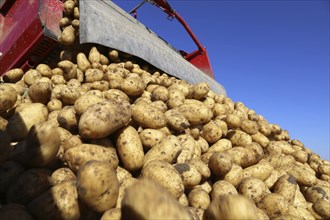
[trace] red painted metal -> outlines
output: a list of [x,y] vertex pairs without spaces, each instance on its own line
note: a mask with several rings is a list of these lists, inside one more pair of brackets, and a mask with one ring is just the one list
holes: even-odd
[[172,18],[176,18],[181,24],[185,29],[195,43],[198,49],[198,50],[192,52],[188,54],[185,52],[183,52],[184,58],[211,77],[214,78],[214,76],[209,59],[206,48],[201,44],[189,26],[181,16],[181,15],[172,8],[166,0],[153,0],[154,5],[155,5],[161,9]]
[[[62,2],[59,0],[15,0],[13,4],[9,5],[5,2],[6,7],[0,9],[0,52],[2,55],[0,58],[0,75],[13,68],[20,67],[26,70],[37,64],[58,44],[57,37],[60,34],[59,21],[62,16]],[[14,0],[6,0],[12,2]]]

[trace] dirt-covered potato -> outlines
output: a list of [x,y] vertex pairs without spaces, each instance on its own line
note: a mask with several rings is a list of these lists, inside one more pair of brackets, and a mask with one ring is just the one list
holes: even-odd
[[99,161],[92,160],[85,163],[79,168],[77,176],[77,190],[79,198],[83,200],[89,207],[98,212],[102,213],[114,207],[116,203],[118,195],[119,185],[117,177],[114,169],[110,163]]
[[143,167],[141,174],[143,177],[151,179],[160,184],[168,190],[175,198],[179,198],[184,192],[184,186],[181,178],[180,175],[176,169],[169,163],[165,161],[155,159],[147,164],[147,165]]
[[42,77],[40,73],[36,70],[35,69],[31,69],[29,70],[24,74],[23,79],[23,80],[26,85],[30,86]]
[[255,205],[252,201],[245,197],[241,195],[226,195],[228,196],[224,196],[218,197],[212,201],[205,213],[205,218],[208,219],[212,220],[223,219],[244,219],[248,220],[251,219],[255,219],[257,215],[257,209]]
[[53,186],[54,186],[63,182],[68,181],[76,180],[76,176],[73,172],[73,171],[66,167],[62,167],[62,168],[57,169],[52,173],[50,177],[50,181],[52,185]]
[[238,185],[244,177],[243,171],[242,167],[235,163],[234,162],[231,169],[223,178],[223,179],[229,182],[235,186],[235,187],[238,186]]
[[143,127],[146,128],[158,129],[163,127],[166,126],[167,121],[166,120],[164,113],[159,109],[150,105],[142,104],[136,104],[132,106],[132,119],[138,123]]
[[189,204],[191,207],[200,208],[204,210],[206,210],[208,207],[211,201],[210,202],[210,197],[208,193],[204,190],[200,188],[194,188],[189,192],[188,197]]
[[273,192],[281,195],[286,199],[289,204],[291,204],[295,201],[294,200],[296,193],[296,189],[298,186],[297,182],[296,181],[292,176],[288,175],[283,175],[278,179],[273,187]]
[[6,72],[3,76],[3,78],[4,82],[9,83],[15,83],[22,79],[23,75],[24,75],[24,71],[22,69],[18,68],[13,68],[15,69],[12,69]]
[[76,187],[76,181],[67,181],[60,184],[55,185],[46,192],[37,197],[33,200],[27,205],[28,210],[32,215],[36,219],[40,220],[47,219],[79,219],[81,215],[81,211],[79,207],[78,199],[78,195]]
[[17,94],[16,90],[12,87],[6,84],[0,84],[0,113],[5,111],[9,109],[14,106],[17,100]]
[[216,143],[222,136],[223,135],[221,127],[214,121],[211,121],[202,126],[204,127],[202,129],[202,130],[200,134],[206,141],[210,144]]
[[91,160],[95,160],[107,162],[111,164],[114,169],[116,169],[118,165],[119,161],[116,151],[114,148],[106,148],[99,145],[87,144],[82,144],[77,146],[76,146],[69,149],[65,152],[64,157],[65,160],[72,171],[77,172],[82,165],[86,162]]
[[58,120],[59,125],[67,130],[72,132],[76,132],[78,127],[78,117],[77,119],[75,108],[72,106],[64,106],[60,111],[57,117],[57,122]]
[[200,82],[202,83],[199,83],[195,85],[193,85],[192,92],[192,94],[191,94],[193,98],[199,100],[203,98],[207,95],[210,90],[210,88],[208,84],[204,82]]
[[72,45],[75,40],[75,30],[72,25],[69,25],[65,27],[62,32],[59,38],[59,40],[62,44],[67,45]]
[[210,193],[211,199],[212,201],[216,199],[221,196],[230,195],[234,195],[238,194],[238,193],[235,187],[231,183],[224,180],[219,180],[212,185],[212,189]]
[[131,172],[133,172],[139,169],[143,166],[144,153],[142,143],[139,135],[135,128],[131,126],[127,126],[119,131],[116,148],[118,153],[118,155],[122,162],[125,169]]
[[184,103],[178,107],[178,111],[188,120],[191,125],[198,125],[206,123],[208,123],[211,119],[213,117],[213,113],[211,109],[200,101],[195,101],[194,99],[194,102],[189,103]]
[[171,135],[162,139],[162,141],[154,146],[145,154],[144,161],[144,166],[148,164],[151,161],[156,159],[158,160],[162,160],[166,161],[170,163],[174,163],[182,149],[181,145],[177,137],[173,135]]
[[156,145],[157,144],[162,141],[162,139],[166,136],[165,133],[159,130],[153,129],[143,129],[139,134],[141,140],[144,148],[149,149]]
[[243,195],[253,200],[255,202],[253,203],[258,203],[262,198],[262,197],[270,192],[264,182],[259,179],[253,177],[250,177],[243,179],[239,186],[238,187],[238,192]]
[[195,166],[185,163],[178,163],[174,165],[174,168],[177,170],[181,177],[184,185],[185,189],[190,189],[199,184],[202,178],[201,174],[199,172]]
[[[68,60],[63,60],[58,63],[58,67],[63,70],[63,76],[66,81],[69,81],[71,79],[76,78],[77,74],[77,68],[75,64]],[[73,27],[69,26],[64,29],[70,29]],[[63,31],[62,34],[63,36]]]
[[177,131],[182,131],[188,128],[190,125],[189,121],[181,114],[180,113],[177,109],[171,109],[165,112],[165,117],[168,124],[171,128]]
[[122,205],[122,220],[137,219],[162,219],[166,218],[171,219],[190,219],[189,212],[179,204],[177,200],[164,188],[160,185],[150,180],[146,179],[142,179],[127,189]]
[[246,168],[243,170],[243,174],[244,178],[247,177],[254,177],[264,181],[270,176],[273,169],[273,168],[270,163],[264,160],[261,160],[260,162],[256,164]]
[[285,198],[281,195],[276,193],[272,193],[265,195],[257,204],[257,206],[261,209],[271,218],[275,217],[278,215],[283,215],[287,213],[289,205]]
[[110,220],[108,219],[115,220],[121,220],[122,218],[121,209],[119,208],[113,208],[111,209],[110,209],[103,213],[102,218],[101,216],[100,220]]
[[15,146],[15,151],[12,152],[12,158],[25,165],[32,167],[41,167],[51,165],[55,162],[57,153],[58,153],[60,146],[60,137],[56,128],[50,124],[46,122],[42,122],[34,125],[30,130],[27,136],[27,139],[20,142]]
[[80,118],[78,127],[79,129],[79,133],[82,137],[92,139],[96,139],[105,137],[122,127],[130,120],[132,112],[131,111],[130,103],[123,100],[119,101],[111,100],[107,100],[100,102],[91,106],[82,114]]
[[232,168],[233,164],[231,157],[224,153],[218,152],[216,152],[210,157],[209,162],[209,167],[212,172],[213,175],[217,177],[222,177],[228,173]]

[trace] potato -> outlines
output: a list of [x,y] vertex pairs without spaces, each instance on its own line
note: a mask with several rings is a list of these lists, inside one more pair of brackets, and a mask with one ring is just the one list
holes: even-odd
[[107,81],[101,80],[102,81],[98,81],[92,82],[92,89],[101,91],[101,92],[109,90],[109,83]]
[[151,148],[162,141],[162,139],[166,136],[164,133],[164,132],[154,129],[149,129],[143,129],[139,134],[141,140],[144,148],[149,149]]
[[207,95],[210,90],[210,89],[209,85],[205,82],[203,82],[193,85],[192,92],[192,96],[194,99],[198,99],[199,100],[203,98]]
[[31,69],[29,70],[24,74],[23,79],[24,83],[28,86],[30,86],[37,81],[37,80],[41,78],[41,74],[36,70],[35,69]]
[[243,146],[243,147],[248,145],[252,143],[252,139],[251,136],[244,132],[239,130],[230,130],[227,135],[227,139],[229,139],[235,147],[236,146]]
[[75,110],[78,115],[82,115],[87,109],[88,107],[92,106],[92,105],[102,101],[105,99],[99,97],[99,96],[91,94],[85,94],[81,96],[75,101],[74,106]]
[[299,184],[301,184],[305,186],[312,186],[316,184],[317,178],[306,168],[300,165],[293,165],[292,168],[287,171],[289,175],[293,176]]
[[122,127],[130,120],[132,112],[129,102],[123,100],[119,101],[111,100],[106,100],[95,104],[90,107],[81,115],[78,126],[80,135],[85,138],[96,139],[105,137]]
[[98,145],[88,144],[82,144],[75,147],[73,147],[67,150],[64,155],[64,158],[68,165],[68,166],[72,171],[77,172],[82,165],[86,162],[90,160],[95,160],[107,162],[111,164],[114,169],[116,169],[118,165],[119,161],[115,149],[111,148],[106,148]]
[[288,213],[285,215],[290,215],[295,217],[299,219],[316,219],[313,216],[306,208],[294,206],[295,205],[291,205],[289,208]]
[[286,199],[289,204],[292,204],[294,201],[295,196],[297,187],[298,187],[296,180],[291,176],[289,175],[283,175],[278,179],[273,187],[273,192],[281,195]]
[[159,129],[165,126],[167,122],[164,114],[161,110],[149,105],[139,104],[137,105],[133,105],[132,108],[132,119],[137,122],[141,126],[145,128]]
[[189,192],[188,197],[189,204],[191,207],[200,208],[204,210],[206,210],[210,204],[210,197],[208,193],[202,189],[200,188],[194,188]]
[[[201,151],[201,153],[204,153],[208,151],[209,149],[209,145],[207,141],[202,137],[198,136],[197,139],[195,139],[197,144]],[[193,135],[192,135],[194,138],[196,138]],[[220,140],[217,142],[218,143]]]
[[278,215],[283,215],[287,213],[289,205],[286,200],[283,196],[276,193],[271,193],[266,195],[258,202],[257,206],[261,209],[271,218],[275,217]]
[[322,174],[329,175],[330,175],[330,164],[320,164],[318,167],[318,172]]
[[122,201],[125,195],[126,191],[126,189],[135,183],[139,180],[131,176],[128,176],[120,181],[119,191],[116,203],[116,208],[121,208],[122,206]]
[[101,216],[100,220],[110,220],[108,219],[115,220],[121,220],[121,215],[122,217],[121,210],[120,208],[113,208],[111,209],[110,209],[103,213],[102,218]]
[[142,94],[146,86],[140,77],[130,76],[123,80],[123,82],[120,87],[122,91],[126,93],[127,95],[132,96],[138,96]]
[[211,121],[202,126],[204,127],[202,129],[202,130],[200,134],[208,143],[212,144],[218,141],[222,136],[222,131],[221,127],[218,126],[216,122],[212,121]]
[[15,105],[15,104],[17,100],[17,94],[16,90],[12,87],[6,84],[0,84],[0,113],[6,111]]
[[279,178],[280,177],[280,173],[275,169],[271,171],[271,174],[264,182],[268,188],[269,190],[272,186],[273,188],[273,186]]
[[202,176],[194,165],[190,165],[186,163],[178,163],[174,165],[174,167],[178,172],[180,175],[182,179],[183,184],[185,188],[186,189],[190,189],[199,184],[201,180]]
[[163,86],[157,86],[156,88],[152,90],[151,95],[152,101],[160,100],[164,102],[166,102],[169,98],[169,92],[167,88]]
[[154,146],[145,154],[144,161],[144,166],[145,166],[154,159],[167,161],[169,163],[174,163],[182,149],[177,137],[172,135],[165,137],[161,142]]
[[4,82],[9,83],[15,83],[22,79],[22,78],[24,74],[23,70],[19,68],[15,68],[13,69],[12,69],[6,72],[3,76],[3,78]]
[[155,159],[147,164],[147,165],[143,167],[141,174],[143,177],[151,179],[162,185],[164,187],[176,198],[179,198],[184,192],[184,186],[181,178],[180,175],[176,169],[167,162],[163,160],[159,160]]
[[210,193],[211,199],[212,201],[217,199],[219,197],[229,195],[234,195],[238,194],[238,193],[235,187],[231,183],[224,180],[219,180],[212,185],[212,189]]
[[177,110],[175,109],[171,109],[165,112],[165,117],[168,124],[171,128],[177,131],[183,131],[190,126],[190,125],[189,121]]
[[18,143],[15,147],[15,151],[12,152],[12,158],[23,164],[27,166],[34,167],[41,167],[51,165],[55,162],[57,153],[58,153],[60,146],[60,137],[56,129],[57,128],[46,122],[42,122],[44,123],[39,123],[34,125],[30,130],[27,136],[27,139]]
[[190,216],[188,210],[184,209],[173,196],[169,193],[160,185],[156,183],[151,180],[146,179],[142,179],[127,189],[122,205],[122,220],[135,219],[162,219],[166,218],[171,219],[190,219]]
[[76,115],[75,108],[72,106],[65,106],[65,107],[61,109],[57,117],[57,120],[60,126],[71,132],[75,133],[77,131],[78,125],[78,119]]
[[223,219],[255,219],[255,218],[257,214],[257,209],[253,202],[247,198],[241,195],[228,195],[226,196],[218,197],[212,201],[205,213],[205,218],[210,220]]
[[323,218],[325,219],[329,219],[330,217],[330,201],[328,200],[320,199],[314,203],[312,207],[315,212]]
[[117,197],[118,197],[119,185],[117,177],[114,169],[111,164],[106,162],[100,161],[90,160],[85,163],[79,168],[77,176],[77,190],[79,198],[87,204],[91,208],[96,211],[101,213],[112,208],[116,205]]
[[227,139],[223,138],[217,141],[217,142],[210,146],[207,152],[223,152],[227,150],[232,148],[232,143]]
[[33,102],[37,102],[45,104],[47,104],[51,97],[51,86],[49,83],[43,82],[36,82],[29,87],[28,93],[30,97]]
[[33,218],[24,205],[17,204],[13,203],[9,204],[7,204],[1,207],[0,210],[0,219],[5,220],[17,219],[24,220],[33,220]]
[[51,78],[52,74],[52,70],[51,69],[47,64],[41,64],[43,63],[39,64],[36,68],[36,69],[41,75],[41,76],[49,78]]
[[76,180],[76,176],[73,172],[73,171],[66,167],[63,167],[56,170],[51,174],[50,179],[51,185],[54,186],[58,184],[62,183],[66,181],[69,181]]
[[89,68],[90,68],[91,65],[89,61],[84,53],[78,53],[77,56],[77,67],[84,72]]
[[182,149],[178,157],[177,158],[177,163],[186,163],[190,161],[193,157],[195,152],[195,148],[198,148],[198,146],[196,146],[196,143],[194,139],[189,135],[184,134],[182,135],[177,136],[182,148]]
[[201,175],[204,180],[209,178],[211,176],[211,172],[209,167],[204,162],[199,159],[193,159],[189,161],[188,164],[191,165],[195,166],[198,171]]
[[304,196],[306,200],[307,201],[312,203],[316,203],[317,201],[321,199],[325,200],[329,200],[329,196],[327,192],[322,187],[318,186],[312,186],[314,187],[309,187],[305,190],[303,192]]
[[209,122],[213,116],[213,114],[210,108],[209,108],[204,104],[201,102],[197,101],[193,103],[185,103],[179,106],[178,109],[181,114],[188,120],[191,125],[197,125],[204,124]]
[[122,91],[117,89],[110,89],[106,91],[103,91],[103,95],[105,99],[110,99],[117,100],[121,99],[125,100],[129,102],[130,100],[128,96]]
[[252,140],[253,141],[261,145],[263,148],[267,146],[270,141],[269,140],[266,136],[259,132],[256,133],[252,135],[251,134]]
[[65,86],[60,93],[63,104],[70,105],[74,105],[75,101],[79,98],[80,94],[78,90],[77,89],[73,87]]
[[37,197],[28,204],[27,207],[29,211],[35,219],[41,220],[44,219],[79,219],[81,214],[78,201],[78,196],[76,186],[76,181],[67,181],[60,184],[54,185],[51,189]]
[[226,123],[228,127],[228,128],[233,129],[239,128],[241,125],[241,119],[238,115],[234,114],[231,114],[227,115],[224,119],[224,120]]
[[140,139],[139,135],[135,128],[131,126],[128,126],[119,131],[119,132],[117,140],[117,149],[118,155],[122,162],[125,169],[131,172],[133,172],[139,170],[143,165],[144,153],[142,143]]
[[252,177],[248,177],[244,179],[241,182],[238,187],[238,192],[243,195],[253,200],[255,202],[253,203],[258,203],[266,194],[270,193],[269,189],[267,187],[264,182],[259,179]]
[[132,177],[132,174],[128,171],[120,166],[119,165],[116,169],[117,178],[120,184],[121,184],[123,180],[127,178]]
[[232,168],[233,162],[230,156],[220,152],[215,152],[210,158],[209,163],[209,167],[213,175],[217,177],[222,177],[228,173]]
[[247,133],[252,136],[253,135],[257,133],[258,133],[259,127],[259,125],[254,121],[250,120],[246,119],[248,120],[242,120],[241,123],[240,127],[242,130],[243,131]]
[[244,177],[243,171],[242,167],[235,163],[233,163],[232,168],[223,178],[224,180],[229,182],[236,187],[241,181]]
[[89,52],[88,59],[90,62],[91,63],[100,63],[100,53],[96,47],[92,47],[90,51]]
[[63,44],[68,46],[69,45],[73,44],[75,40],[75,30],[72,25],[68,25],[70,26],[66,26],[63,30],[59,38],[59,41]]
[[23,166],[19,163],[15,161],[11,161],[9,160],[0,166],[0,194],[2,194],[6,192],[9,186],[10,187],[11,186],[13,182],[15,182],[18,178],[25,170],[24,166]]
[[7,120],[0,116],[0,131],[5,131],[7,126],[8,122]]
[[273,169],[273,168],[270,163],[264,160],[262,160],[258,163],[256,164],[246,168],[243,171],[243,176],[246,177],[254,177],[264,181],[270,176]]
[[19,176],[19,178],[10,185],[6,193],[6,199],[8,203],[15,203],[24,204],[24,205],[28,203],[38,196],[47,191],[51,186],[50,180],[50,176],[51,172],[46,169],[40,169],[31,169],[26,171]]
[[252,150],[246,147],[241,147],[237,146],[229,149],[224,152],[225,153],[230,157],[231,157],[232,161],[238,164],[244,168],[248,167],[258,162],[258,159]]
[[[64,60],[60,62],[59,61],[58,66],[61,70],[62,68],[63,74],[63,76],[66,81],[69,81],[71,79],[76,78],[77,74],[77,69],[76,65],[71,62],[72,61],[66,60]],[[62,37],[65,30],[68,29],[72,28],[73,30],[72,26],[67,26],[62,33],[61,37]]]

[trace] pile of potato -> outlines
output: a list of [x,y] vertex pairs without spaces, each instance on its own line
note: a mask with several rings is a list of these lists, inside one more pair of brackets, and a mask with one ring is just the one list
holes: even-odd
[[[11,69],[0,80],[0,219],[124,219],[205,219],[330,219],[330,162],[322,159],[298,140],[291,140],[288,132],[277,125],[271,123],[241,102],[234,102],[228,97],[216,94],[203,82],[193,85],[150,68],[133,57],[114,50],[95,45],[82,45],[62,53],[56,66],[41,64],[25,73],[20,69]],[[76,1],[68,0],[63,3],[78,11]]]

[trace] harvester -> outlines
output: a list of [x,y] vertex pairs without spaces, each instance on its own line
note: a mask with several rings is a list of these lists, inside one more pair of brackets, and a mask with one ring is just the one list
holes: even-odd
[[[190,83],[207,82],[213,91],[219,94],[226,94],[225,90],[222,85],[215,81],[207,52],[183,18],[174,10],[166,0],[145,0],[131,11],[127,12],[122,9],[113,2],[109,0],[79,0],[80,15],[79,44],[96,44],[105,46],[129,54],[133,55],[143,60],[168,74],[184,80]],[[26,71],[42,62],[53,53],[61,46],[58,41],[61,31],[59,25],[59,21],[62,16],[62,1],[58,0],[0,0],[0,76],[12,68],[20,68]],[[197,49],[190,53],[177,50],[140,22],[134,16],[138,8],[147,2],[159,7],[163,11],[171,18],[177,19],[185,29],[196,45]]]

